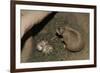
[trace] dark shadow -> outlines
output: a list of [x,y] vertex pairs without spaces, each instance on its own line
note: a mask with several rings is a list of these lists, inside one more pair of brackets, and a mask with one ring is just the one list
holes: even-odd
[[57,33],[54,34],[59,38],[64,38],[62,36]]
[[31,36],[33,36],[33,37],[37,35],[45,26],[55,15],[57,12],[53,12],[46,17],[39,23],[34,26],[28,31],[25,33],[21,40],[21,51],[24,50],[22,49],[27,39]]

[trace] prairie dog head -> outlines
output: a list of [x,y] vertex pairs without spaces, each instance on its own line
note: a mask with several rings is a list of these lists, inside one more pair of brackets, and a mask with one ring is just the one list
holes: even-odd
[[56,33],[59,35],[63,35],[63,34],[65,30],[65,28],[64,27],[60,27],[56,29]]

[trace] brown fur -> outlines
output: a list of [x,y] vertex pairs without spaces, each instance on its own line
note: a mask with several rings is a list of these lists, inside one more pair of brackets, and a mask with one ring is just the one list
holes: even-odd
[[78,51],[82,49],[83,47],[83,43],[81,34],[76,30],[71,28],[72,27],[63,26],[65,27],[61,27],[57,29],[58,36],[59,35],[60,35],[64,38],[62,38],[64,42],[65,48],[66,48],[71,51]]

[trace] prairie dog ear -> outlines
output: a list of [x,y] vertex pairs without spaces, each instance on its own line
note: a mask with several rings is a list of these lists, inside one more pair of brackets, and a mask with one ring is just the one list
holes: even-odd
[[58,35],[62,35],[64,33],[65,29],[64,27],[58,27],[56,30],[56,31]]

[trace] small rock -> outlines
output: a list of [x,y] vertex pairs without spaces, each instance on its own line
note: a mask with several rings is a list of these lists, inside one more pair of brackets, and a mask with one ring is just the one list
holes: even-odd
[[48,54],[52,52],[53,51],[53,47],[48,43],[48,41],[43,40],[41,41],[37,44],[37,50],[42,52],[46,54]]

